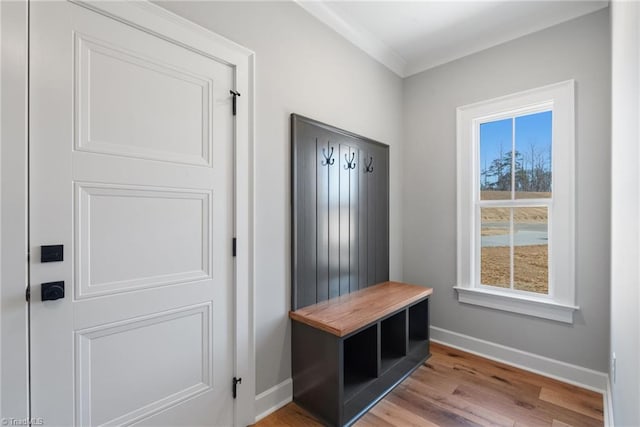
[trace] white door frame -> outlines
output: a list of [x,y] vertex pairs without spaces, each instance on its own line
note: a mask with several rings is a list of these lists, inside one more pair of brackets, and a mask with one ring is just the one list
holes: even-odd
[[[39,416],[28,412],[28,308],[24,298],[27,279],[27,176],[28,148],[27,83],[28,1],[0,2],[0,17],[2,21],[0,67],[0,114],[2,119],[0,127],[0,239],[2,244],[0,252],[1,281],[0,306],[0,326],[2,333],[0,344],[0,417],[18,419]],[[235,124],[234,221],[237,249],[235,263],[235,347],[234,352],[235,376],[242,378],[234,408],[236,426],[245,426],[254,423],[255,373],[253,282],[253,149],[254,127],[254,52],[147,1],[109,2],[71,0],[75,3],[187,48],[222,61],[235,67],[235,89],[242,95],[238,100]]]
[[28,124],[27,119],[27,99],[28,19],[27,0],[14,2],[0,1],[0,101],[0,245],[0,416],[10,424],[13,418],[16,422],[26,419],[28,415],[28,306],[25,296],[28,266],[27,250],[27,153]]

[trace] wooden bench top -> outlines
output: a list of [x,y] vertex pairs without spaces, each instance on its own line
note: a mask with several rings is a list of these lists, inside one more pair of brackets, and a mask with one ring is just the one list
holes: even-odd
[[289,318],[340,337],[345,336],[388,315],[432,294],[432,288],[396,282],[385,282],[354,292],[293,311],[289,311]]

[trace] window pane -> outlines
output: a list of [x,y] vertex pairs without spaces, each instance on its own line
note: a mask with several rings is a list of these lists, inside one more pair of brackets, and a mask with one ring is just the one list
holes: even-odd
[[512,167],[512,160],[511,156],[512,146],[512,132],[513,120],[511,118],[502,120],[484,123],[480,124],[480,141],[479,145],[480,155],[480,178],[481,200],[511,199]]
[[548,217],[547,207],[527,207],[525,208],[514,208],[514,289],[545,294],[548,293]]
[[481,284],[509,288],[511,280],[510,263],[510,224],[511,208],[481,208],[481,267]]
[[515,169],[515,198],[551,198],[552,164],[552,111],[547,111],[518,117],[515,120],[515,144],[516,148]]

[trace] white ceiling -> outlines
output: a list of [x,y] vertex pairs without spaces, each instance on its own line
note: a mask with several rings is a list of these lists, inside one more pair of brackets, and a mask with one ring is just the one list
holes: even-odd
[[473,53],[540,30],[608,6],[608,1],[557,1],[532,0],[474,1],[441,0],[403,1],[381,1],[343,0],[339,1],[309,0],[295,0],[303,8],[380,62],[402,77],[408,76]]

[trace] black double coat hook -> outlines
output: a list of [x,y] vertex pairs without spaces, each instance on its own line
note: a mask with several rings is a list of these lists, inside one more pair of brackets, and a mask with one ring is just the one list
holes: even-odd
[[327,156],[325,149],[326,148],[321,149],[325,160],[321,162],[323,166],[332,165],[335,163],[335,159],[333,158],[334,148],[335,147],[331,147],[329,155]]
[[355,156],[355,152],[351,153],[351,158],[349,161],[348,154],[345,153],[345,157],[346,163],[344,167],[346,169],[344,170],[355,169],[356,165],[355,161],[354,163]]

